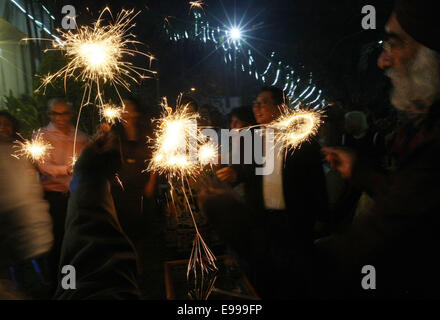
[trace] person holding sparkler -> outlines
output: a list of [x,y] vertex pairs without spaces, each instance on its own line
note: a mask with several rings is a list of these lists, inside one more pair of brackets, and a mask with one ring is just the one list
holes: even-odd
[[[275,166],[272,174],[260,176],[255,175],[254,166],[246,165],[225,167],[217,171],[218,180],[234,184],[243,181],[245,185],[245,197],[248,209],[243,209],[243,205],[235,203],[235,210],[223,206],[228,202],[218,203],[214,197],[214,202],[210,204],[209,196],[204,198],[202,205],[213,219],[217,221],[218,227],[227,233],[238,234],[234,241],[242,241],[239,234],[246,228],[258,231],[247,233],[247,237],[255,237],[244,241],[248,243],[247,248],[237,242],[230,245],[240,254],[246,257],[253,271],[255,285],[263,298],[284,298],[303,296],[307,286],[306,277],[313,244],[313,230],[317,215],[323,215],[327,210],[327,197],[325,181],[319,145],[313,141],[304,142],[292,152],[280,152],[280,146],[276,143],[274,152]],[[259,125],[268,125],[282,116],[282,105],[287,101],[282,89],[274,87],[264,87],[258,96],[253,108],[254,115]],[[231,214],[242,216],[236,224],[228,224],[230,228],[222,228],[222,224],[229,219]],[[296,264],[294,269],[287,267],[287,252],[295,257]],[[225,216],[223,221],[218,215]],[[217,203],[217,208],[212,204]]]
[[132,241],[137,242],[146,230],[146,215],[151,215],[154,210],[154,203],[153,199],[156,187],[156,174],[151,174],[145,171],[146,161],[151,158],[150,151],[146,142],[146,137],[149,136],[146,121],[140,111],[139,103],[133,98],[124,100],[125,108],[122,114],[121,119],[114,127],[115,132],[118,136],[120,140],[122,163],[121,169],[118,173],[119,182],[115,182],[112,186],[112,192],[122,228],[127,234]]
[[[326,297],[346,297],[407,298],[439,298],[440,277],[438,273],[440,266],[437,254],[439,245],[438,232],[440,225],[440,204],[438,200],[440,173],[439,167],[440,153],[440,50],[438,12],[433,1],[398,0],[385,28],[388,37],[378,60],[378,65],[392,81],[393,87],[390,98],[393,106],[405,115],[407,121],[399,130],[391,150],[396,158],[396,167],[384,174],[378,171],[361,155],[349,150],[337,148],[325,148],[324,152],[329,163],[340,172],[342,176],[366,191],[375,200],[372,208],[356,217],[346,232],[321,239],[316,244],[319,260],[315,265],[322,267],[316,272],[317,276],[326,275],[320,279],[317,291]],[[377,275],[375,290],[364,290],[362,268],[367,265],[373,266]]]
[[[43,137],[52,147],[45,161],[37,161],[37,166],[41,176],[41,181],[45,195],[45,199],[50,203],[50,213],[53,219],[54,227],[55,242],[51,259],[50,264],[52,268],[57,269],[58,267],[60,250],[64,232],[64,226],[69,194],[69,184],[72,177],[73,163],[88,142],[87,136],[79,131],[76,138],[75,155],[73,154],[75,138],[75,129],[72,125],[73,110],[69,103],[65,100],[56,98],[49,101],[48,106],[48,113],[51,121],[47,126],[38,131]],[[58,270],[54,270],[54,277],[59,274]]]
[[75,168],[70,187],[71,194],[66,217],[66,229],[62,245],[60,265],[73,265],[76,269],[76,290],[64,290],[60,280],[54,298],[62,300],[81,299],[100,299],[109,300],[120,299],[127,300],[140,298],[138,283],[138,258],[134,247],[121,228],[111,191],[110,183],[121,168],[121,156],[118,136],[114,130],[105,130],[101,128],[88,146],[86,146],[75,164]]

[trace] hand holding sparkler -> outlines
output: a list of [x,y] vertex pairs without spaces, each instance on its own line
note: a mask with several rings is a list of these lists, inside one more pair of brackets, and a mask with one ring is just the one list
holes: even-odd
[[75,164],[75,174],[81,174],[88,178],[92,178],[96,176],[101,176],[107,179],[113,179],[115,174],[120,169],[121,163],[121,157],[119,145],[119,136],[112,130],[107,131],[99,129],[93,138],[91,143],[84,149]]
[[68,166],[66,172],[67,170],[67,175],[72,176],[73,174],[74,164],[72,164]]

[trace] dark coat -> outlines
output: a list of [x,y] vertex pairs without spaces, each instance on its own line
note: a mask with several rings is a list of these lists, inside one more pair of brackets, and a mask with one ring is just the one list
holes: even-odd
[[[302,144],[298,149],[288,152],[284,160],[283,177],[283,188],[286,207],[286,211],[292,219],[291,227],[297,229],[302,233],[306,229],[311,231],[317,216],[327,213],[328,206],[328,202],[325,179],[322,162],[322,157],[319,144],[313,140]],[[255,165],[237,167],[239,174],[238,176],[240,181],[245,183],[245,193],[246,201],[254,210],[259,212],[264,211],[263,184],[263,175],[259,176],[255,174]]]
[[137,271],[137,257],[132,245],[121,230],[117,217],[112,196],[111,196],[109,179],[113,176],[120,164],[120,156],[118,151],[105,150],[96,143],[85,149],[75,165],[75,174],[71,184],[71,196],[69,200],[65,234],[62,247],[60,269],[65,265],[70,265],[76,268],[76,290],[64,290],[59,284],[55,298],[60,299],[135,299],[139,298],[136,275]]
[[[353,171],[353,182],[364,188],[375,200],[374,208],[369,212],[355,218],[351,227],[347,232],[317,241],[319,265],[325,266],[320,272],[325,273],[331,270],[326,280],[337,279],[337,283],[327,282],[327,287],[338,288],[341,296],[353,296],[353,294],[371,294],[382,297],[440,297],[438,287],[440,283],[438,253],[440,242],[438,235],[440,227],[440,168],[440,118],[438,114],[439,105],[434,105],[428,118],[417,127],[410,125],[401,129],[393,149],[398,157],[398,165],[395,171],[387,175],[382,175],[371,170],[366,162],[359,160]],[[362,274],[361,270],[364,265],[371,265],[375,267],[377,275],[377,290],[364,291],[361,287]]]
[[252,281],[264,298],[288,298],[306,296],[306,279],[313,247],[313,228],[317,215],[326,213],[328,201],[319,145],[314,142],[307,142],[293,152],[287,154],[283,171],[283,185],[286,208],[286,213],[269,213],[264,208],[263,190],[262,185],[263,177],[255,175],[255,165],[243,165],[234,167],[238,174],[238,180],[245,183],[245,204],[235,198],[232,193],[206,190],[200,200],[202,209],[216,228],[218,233],[238,254],[249,267]]

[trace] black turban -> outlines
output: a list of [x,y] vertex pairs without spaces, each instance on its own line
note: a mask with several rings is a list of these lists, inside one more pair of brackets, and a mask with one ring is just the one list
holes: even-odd
[[438,9],[438,1],[434,0],[396,0],[396,2],[394,10],[396,14],[398,22],[405,31],[407,33],[418,42],[425,46],[438,52],[440,52],[440,12]]

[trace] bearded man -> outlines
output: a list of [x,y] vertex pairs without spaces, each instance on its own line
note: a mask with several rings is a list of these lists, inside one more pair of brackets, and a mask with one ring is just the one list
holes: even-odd
[[393,147],[394,153],[397,157],[397,168],[385,176],[373,171],[365,161],[353,153],[333,148],[323,148],[327,160],[347,179],[351,180],[370,194],[376,203],[371,210],[355,218],[348,232],[317,240],[316,247],[319,259],[316,263],[332,273],[317,272],[316,282],[327,289],[333,298],[338,289],[341,297],[356,294],[378,297],[404,297],[419,298],[440,296],[440,278],[438,257],[440,221],[440,167],[440,41],[438,36],[440,31],[433,2],[422,0],[398,0],[385,28],[389,38],[384,44],[384,49],[378,60],[378,65],[392,81],[391,101],[395,108],[404,112],[408,120],[398,134]]

